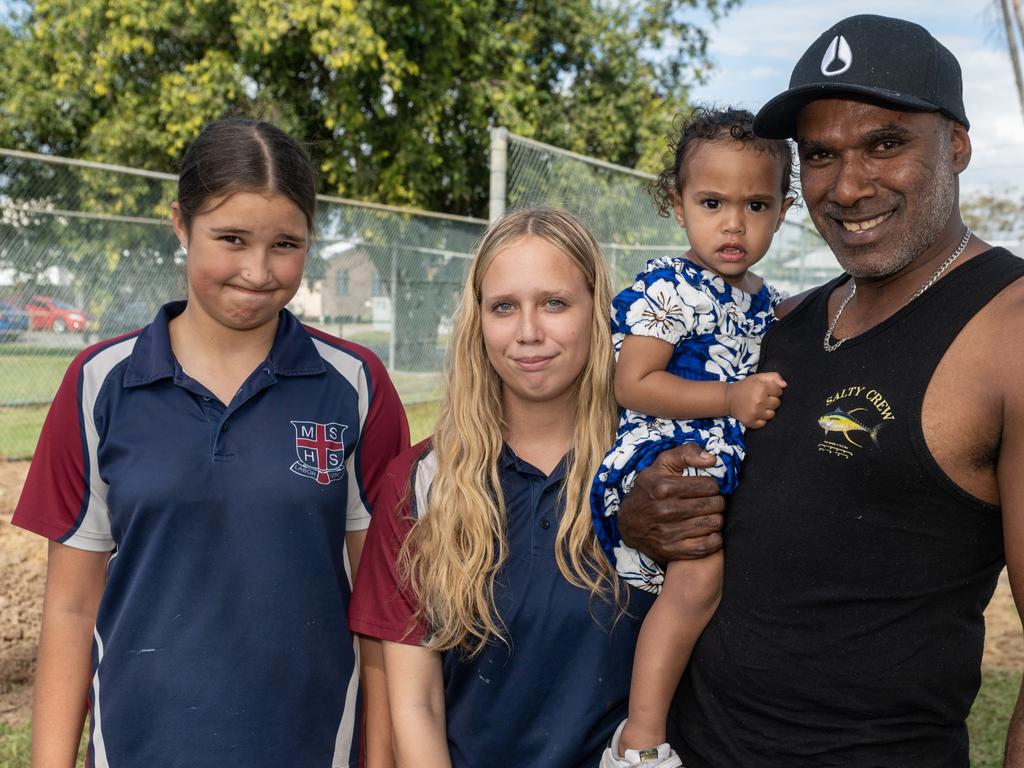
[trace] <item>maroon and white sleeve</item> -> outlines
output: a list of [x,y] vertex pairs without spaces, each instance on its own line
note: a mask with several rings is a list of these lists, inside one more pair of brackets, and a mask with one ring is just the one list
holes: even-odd
[[94,419],[96,403],[108,375],[130,353],[134,339],[119,343],[89,348],[78,355],[69,367],[48,412],[12,522],[16,525],[72,547],[93,551],[111,551],[114,547],[107,504],[107,484],[101,479],[97,459],[97,450],[100,438]]

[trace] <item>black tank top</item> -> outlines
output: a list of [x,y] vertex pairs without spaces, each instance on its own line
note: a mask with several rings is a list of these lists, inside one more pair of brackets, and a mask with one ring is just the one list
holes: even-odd
[[938,362],[964,325],[1006,285],[1024,275],[1024,261],[996,248],[965,262],[896,314],[829,354],[823,350],[828,297],[845,276],[815,291],[765,337],[760,371],[779,371],[788,383],[777,417],[764,429],[747,431],[747,457],[738,489],[728,504],[725,531],[725,580],[722,604],[698,643],[669,715],[669,738],[689,768],[737,766],[744,768],[852,766],[928,767],[969,765],[965,720],[979,688],[984,632],[983,613],[1004,563],[1000,510],[962,491],[938,467],[925,445],[920,418],[924,393]]

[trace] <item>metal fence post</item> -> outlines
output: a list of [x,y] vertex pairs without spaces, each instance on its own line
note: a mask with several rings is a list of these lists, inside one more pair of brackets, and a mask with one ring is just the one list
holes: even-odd
[[504,214],[506,208],[507,184],[507,174],[508,130],[503,127],[491,128],[490,135],[491,140],[490,159],[490,190],[489,221],[493,223]]

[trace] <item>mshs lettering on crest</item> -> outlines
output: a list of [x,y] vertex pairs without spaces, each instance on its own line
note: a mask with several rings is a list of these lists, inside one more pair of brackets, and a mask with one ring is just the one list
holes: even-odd
[[296,474],[314,479],[318,484],[327,485],[342,478],[344,474],[345,449],[343,436],[347,426],[336,422],[322,423],[307,421],[291,421],[295,431],[295,445],[298,460],[289,467]]

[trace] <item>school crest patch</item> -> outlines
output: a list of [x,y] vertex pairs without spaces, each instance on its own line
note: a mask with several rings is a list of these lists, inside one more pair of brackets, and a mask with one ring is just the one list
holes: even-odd
[[290,421],[295,430],[295,446],[298,460],[290,466],[291,471],[299,475],[313,479],[319,484],[327,485],[342,478],[345,470],[344,463],[345,458],[343,436],[347,426],[335,422],[323,423],[308,421]]

